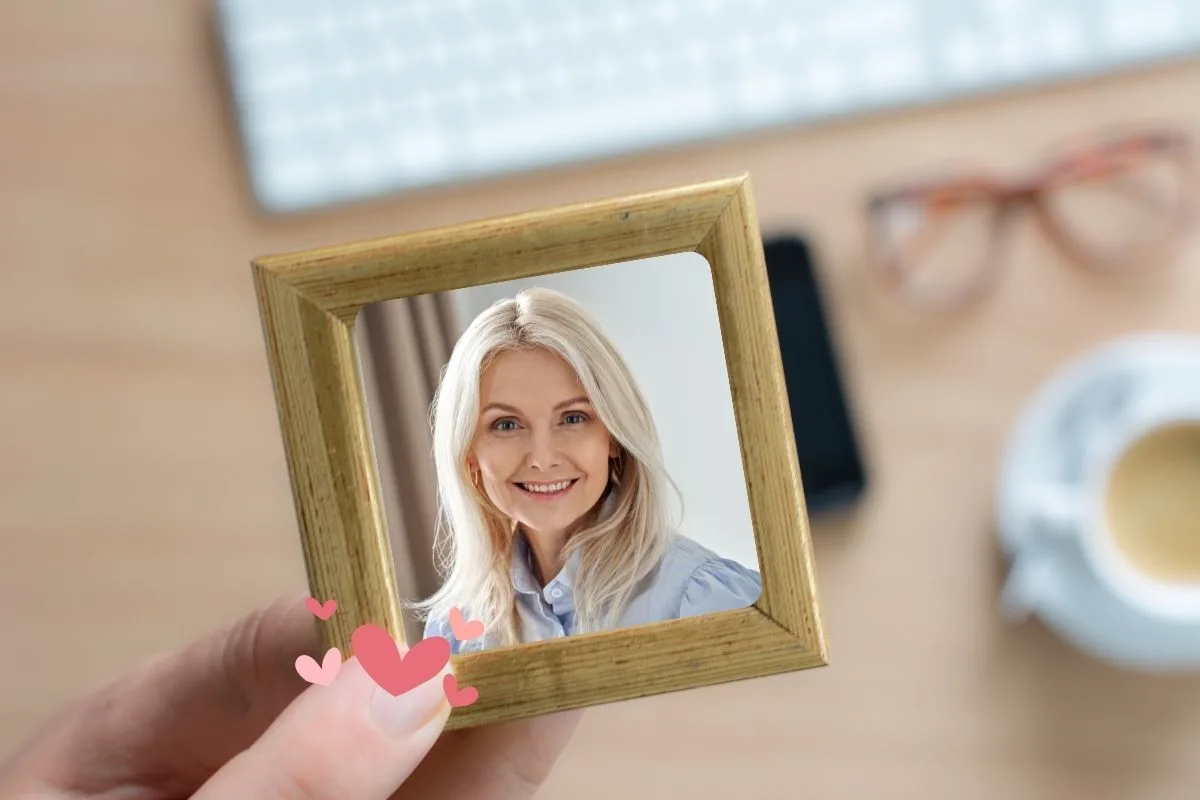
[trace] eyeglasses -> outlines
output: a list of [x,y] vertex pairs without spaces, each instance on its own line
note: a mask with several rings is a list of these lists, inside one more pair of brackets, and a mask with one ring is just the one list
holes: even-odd
[[966,305],[981,299],[1000,274],[1012,219],[1021,208],[1031,207],[1047,235],[1076,264],[1099,271],[1137,268],[1163,256],[1189,222],[1191,207],[1191,142],[1179,131],[1151,131],[1099,141],[1052,159],[1026,180],[1008,181],[981,174],[967,174],[875,192],[867,202],[873,248],[871,263],[886,284],[906,300],[922,307],[942,308]]

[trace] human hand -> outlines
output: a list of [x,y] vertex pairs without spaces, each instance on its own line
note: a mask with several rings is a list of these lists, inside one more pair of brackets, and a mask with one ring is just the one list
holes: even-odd
[[0,766],[0,798],[157,800],[163,798],[286,800],[402,800],[409,797],[484,800],[516,800],[533,796],[570,738],[582,712],[572,711],[514,722],[442,733],[450,709],[442,691],[442,675],[396,698],[378,687],[353,657],[345,663],[331,686],[309,686],[294,672],[295,659],[304,652],[318,658],[322,641],[303,596],[274,604],[179,651],[152,660],[54,716],[37,735]]

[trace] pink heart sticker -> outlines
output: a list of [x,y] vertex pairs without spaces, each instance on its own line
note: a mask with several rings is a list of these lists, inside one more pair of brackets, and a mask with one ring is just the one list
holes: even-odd
[[333,682],[339,672],[342,665],[342,657],[340,651],[336,648],[330,648],[325,654],[320,666],[310,655],[301,655],[296,659],[295,668],[300,677],[310,684],[328,686]]
[[457,607],[450,610],[449,619],[452,632],[455,638],[461,642],[469,641],[483,635],[485,625],[479,620],[466,621],[461,610]]
[[354,652],[365,671],[379,686],[395,696],[399,696],[435,677],[448,663],[451,653],[449,641],[444,637],[437,636],[423,639],[401,656],[397,643],[385,629],[373,624],[359,626],[352,634],[351,641]]
[[452,674],[447,674],[443,680],[443,687],[446,698],[453,709],[472,705],[478,698],[478,690],[474,687],[466,687],[458,688],[456,677]]
[[306,601],[306,605],[310,612],[323,621],[327,621],[335,613],[337,606],[336,600],[331,598],[323,604],[318,602],[315,598],[309,597]]

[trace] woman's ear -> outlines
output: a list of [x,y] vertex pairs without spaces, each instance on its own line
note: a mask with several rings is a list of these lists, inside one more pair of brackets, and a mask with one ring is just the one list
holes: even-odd
[[616,440],[610,437],[609,456],[610,459],[617,459],[620,455],[620,447],[616,441]]
[[469,454],[465,461],[466,469],[471,485],[478,490],[481,490],[481,475],[477,460],[473,455]]

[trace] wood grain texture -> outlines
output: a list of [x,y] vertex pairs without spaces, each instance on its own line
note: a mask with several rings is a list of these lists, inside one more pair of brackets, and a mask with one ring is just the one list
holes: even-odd
[[263,268],[254,270],[281,427],[311,593],[320,600],[335,599],[339,609],[323,628],[330,644],[349,654],[350,633],[359,625],[373,622],[399,634],[402,630],[399,607],[386,598],[398,596],[392,560],[385,528],[373,450],[363,404],[363,395],[350,326],[314,305]]
[[824,665],[827,652],[819,615],[808,527],[762,249],[747,176],[627,195],[347,245],[254,259],[253,266],[307,569],[314,597],[338,599],[339,610],[324,628],[327,646],[351,653],[351,633],[362,624],[379,624],[403,642],[401,610],[383,512],[353,334],[354,321],[366,303],[683,252],[700,252],[712,272],[763,584],[761,598],[748,609],[454,657],[460,678],[479,689],[480,700],[451,714],[450,729]]
[[747,179],[717,220],[697,250],[711,265],[718,311],[725,347],[726,362],[749,495],[764,591],[757,605],[764,613],[805,642],[812,643],[823,660],[827,656],[816,594],[809,530],[771,296],[757,218]]
[[730,201],[730,194],[744,179],[724,179],[705,183],[497,217],[361,242],[257,258],[258,267],[275,274],[318,306],[350,322],[364,305],[393,298],[461,288],[696,249]]

